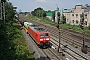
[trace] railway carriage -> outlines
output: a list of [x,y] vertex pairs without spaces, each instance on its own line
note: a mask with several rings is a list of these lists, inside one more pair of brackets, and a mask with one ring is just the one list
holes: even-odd
[[30,23],[31,22],[24,22],[23,30],[24,29],[28,34],[28,27],[34,24]]

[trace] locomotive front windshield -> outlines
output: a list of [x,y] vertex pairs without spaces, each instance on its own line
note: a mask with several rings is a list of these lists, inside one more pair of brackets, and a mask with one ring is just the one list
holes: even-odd
[[47,37],[48,35],[48,33],[44,34],[40,34],[40,38]]

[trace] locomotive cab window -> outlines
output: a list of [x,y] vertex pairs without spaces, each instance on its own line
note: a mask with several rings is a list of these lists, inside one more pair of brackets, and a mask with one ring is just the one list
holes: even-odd
[[48,36],[48,33],[46,33],[45,36]]
[[40,38],[42,38],[48,36],[48,33],[44,34],[40,34]]

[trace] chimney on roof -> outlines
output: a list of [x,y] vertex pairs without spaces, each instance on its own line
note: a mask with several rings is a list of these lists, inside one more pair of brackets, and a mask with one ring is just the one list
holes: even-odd
[[86,4],[84,5],[87,7],[90,5]]

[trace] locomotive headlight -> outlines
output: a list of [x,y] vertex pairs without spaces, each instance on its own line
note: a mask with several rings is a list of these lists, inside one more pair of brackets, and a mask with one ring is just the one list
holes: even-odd
[[40,39],[40,41],[43,41],[43,39]]
[[49,38],[46,38],[46,40],[49,40]]

